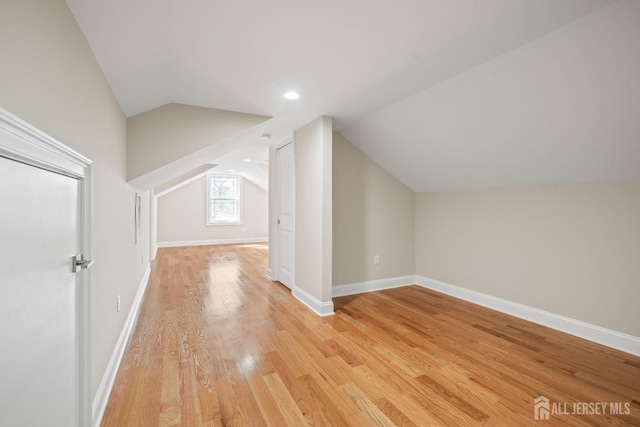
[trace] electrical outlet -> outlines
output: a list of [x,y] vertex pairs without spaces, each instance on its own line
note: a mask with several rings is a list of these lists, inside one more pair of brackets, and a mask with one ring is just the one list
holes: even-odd
[[380,255],[374,255],[374,263],[375,265],[379,265],[380,263]]
[[121,306],[121,298],[119,294],[117,297],[117,312],[120,312]]

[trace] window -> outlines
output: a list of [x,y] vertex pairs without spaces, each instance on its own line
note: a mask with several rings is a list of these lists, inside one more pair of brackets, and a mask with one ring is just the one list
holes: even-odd
[[240,176],[232,175],[207,175],[207,225],[238,225],[242,223],[241,208],[242,180]]

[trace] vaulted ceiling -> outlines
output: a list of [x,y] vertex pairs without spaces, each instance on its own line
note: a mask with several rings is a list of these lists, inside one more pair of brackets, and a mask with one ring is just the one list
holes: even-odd
[[[603,0],[241,0],[67,0],[127,117],[173,102],[271,116],[268,129],[274,141],[322,115],[334,117],[334,128],[415,191],[481,187],[640,179],[639,80],[640,56],[640,9],[638,2]],[[296,89],[303,96],[295,102],[283,99],[283,92]]]

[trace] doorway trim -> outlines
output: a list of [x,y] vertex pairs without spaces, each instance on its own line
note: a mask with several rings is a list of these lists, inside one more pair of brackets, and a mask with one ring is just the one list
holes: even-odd
[[[91,216],[92,198],[92,161],[78,153],[26,122],[0,107],[0,156],[29,165],[77,179],[79,184],[78,191],[78,212],[80,240],[79,245],[81,253],[88,259],[93,259],[92,248],[92,220]],[[77,355],[78,359],[77,371],[78,383],[78,426],[91,425],[92,416],[91,363],[91,306],[92,270],[88,269],[77,275],[76,286]]]
[[[278,281],[279,260],[278,253],[279,242],[278,233],[279,201],[279,196],[278,157],[278,150],[289,144],[293,144],[295,156],[295,145],[294,134],[290,134],[270,147],[270,152],[269,197],[270,201],[269,212],[269,261],[268,265],[267,278],[272,281]],[[291,290],[296,289],[295,280],[295,255],[296,251],[295,242],[295,227],[296,223],[295,208],[296,204],[295,191],[295,161],[294,164],[293,197],[294,210],[292,219],[293,231],[292,249],[294,258],[292,265],[292,277]]]

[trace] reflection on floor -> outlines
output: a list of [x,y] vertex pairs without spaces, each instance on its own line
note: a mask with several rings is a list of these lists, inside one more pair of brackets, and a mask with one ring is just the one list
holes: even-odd
[[[159,249],[136,329],[126,351],[102,424],[106,426],[142,426],[175,425],[189,426],[382,425],[541,425],[533,416],[544,416],[544,407],[534,414],[534,400],[540,396],[549,399],[550,425],[640,425],[640,358],[604,347],[415,286],[335,299],[336,316],[319,318],[293,298],[286,287],[266,280],[268,246],[252,244]],[[582,402],[607,402],[603,413],[570,413]]]

